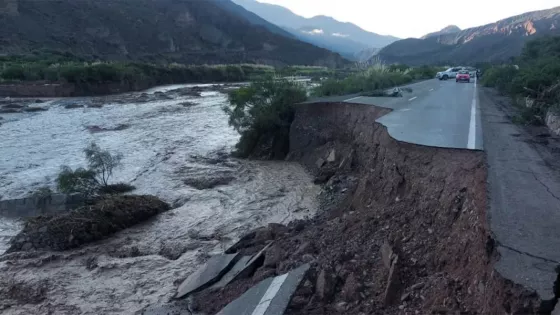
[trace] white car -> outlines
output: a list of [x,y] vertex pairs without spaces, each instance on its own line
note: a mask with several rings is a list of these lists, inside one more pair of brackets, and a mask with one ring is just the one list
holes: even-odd
[[440,80],[454,79],[458,73],[459,71],[464,69],[464,67],[452,67],[454,68],[450,68],[445,71],[442,72],[438,72],[436,75],[436,79],[437,78]]

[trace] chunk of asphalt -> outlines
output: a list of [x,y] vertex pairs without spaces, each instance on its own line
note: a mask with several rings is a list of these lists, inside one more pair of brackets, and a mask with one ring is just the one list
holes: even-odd
[[222,288],[229,284],[232,280],[233,281],[236,276],[246,268],[247,263],[251,260],[252,256],[242,256],[235,264],[219,281],[212,285],[212,288]]
[[175,298],[181,298],[187,295],[207,288],[219,280],[231,269],[238,259],[238,253],[234,254],[212,256],[203,266],[187,277],[178,288]]
[[248,261],[243,269],[237,274],[234,277],[230,282],[231,282],[238,279],[249,277],[258,267],[264,263],[264,255],[265,253],[270,247],[274,242],[272,242],[267,245],[260,251],[256,254]]
[[309,264],[305,264],[285,274],[275,277],[266,279],[251,288],[240,297],[224,307],[217,315],[283,315],[291,299],[299,284],[303,279],[310,266]]

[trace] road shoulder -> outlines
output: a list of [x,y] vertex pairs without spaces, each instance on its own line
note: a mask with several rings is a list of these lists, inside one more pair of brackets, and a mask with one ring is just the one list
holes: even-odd
[[489,205],[488,218],[501,256],[496,266],[497,271],[504,277],[534,290],[544,299],[553,298],[553,283],[556,278],[555,267],[560,263],[560,253],[556,249],[560,247],[560,179],[557,164],[553,157],[559,153],[554,150],[557,138],[547,135],[546,141],[538,140],[543,138],[537,129],[513,124],[510,118],[514,113],[504,100],[488,89],[480,89],[479,93],[484,143],[487,154],[488,172]]

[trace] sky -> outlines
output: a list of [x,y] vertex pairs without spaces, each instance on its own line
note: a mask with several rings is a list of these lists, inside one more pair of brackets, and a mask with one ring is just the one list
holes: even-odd
[[317,15],[323,15],[330,16],[340,21],[353,23],[368,31],[384,35],[391,35],[402,38],[415,37],[420,37],[428,33],[439,30],[448,25],[456,25],[463,29],[495,22],[501,19],[531,11],[553,8],[560,5],[560,0],[469,0],[465,1],[449,0],[386,0],[382,1],[372,0],[257,0],[262,2],[280,5],[285,7],[297,14],[308,18]]

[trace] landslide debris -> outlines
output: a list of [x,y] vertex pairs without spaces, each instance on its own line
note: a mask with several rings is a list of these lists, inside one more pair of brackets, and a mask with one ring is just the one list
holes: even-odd
[[168,204],[153,196],[146,195],[142,196],[127,195],[125,196],[109,196],[103,197],[92,204],[84,206],[75,210],[58,214],[44,215],[27,219],[21,232],[12,239],[9,248],[6,253],[35,250],[48,250],[61,251],[75,248],[87,243],[102,239],[119,231],[144,221],[171,208]]
[[[237,280],[223,289],[202,291],[194,296],[193,310],[213,315],[264,278],[282,274],[305,263],[311,263],[311,269],[292,299],[286,314],[465,314],[532,314],[537,312],[540,301],[537,295],[504,279],[494,271],[493,265],[499,258],[494,248],[486,217],[486,168],[484,152],[426,147],[399,142],[390,137],[384,127],[372,121],[384,114],[386,110],[364,105],[334,104],[312,104],[299,108],[291,130],[289,158],[301,162],[324,183],[323,198],[330,200],[329,208],[312,220],[295,222],[282,229],[267,227],[250,233],[227,252],[254,253],[274,242],[266,251],[263,264],[246,278]],[[327,169],[330,176],[323,176]]]

